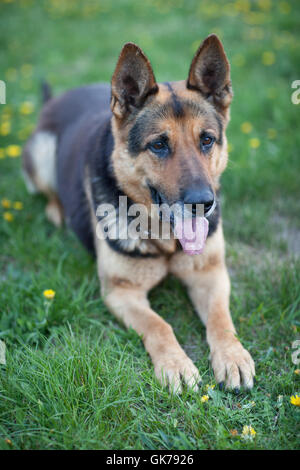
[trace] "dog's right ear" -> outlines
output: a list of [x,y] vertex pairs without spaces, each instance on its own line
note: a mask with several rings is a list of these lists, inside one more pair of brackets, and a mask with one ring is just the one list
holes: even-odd
[[111,101],[111,109],[115,116],[120,119],[125,117],[136,108],[140,108],[149,95],[158,92],[158,87],[152,69],[150,62],[139,47],[133,43],[126,43],[122,50],[114,73],[112,79],[111,86],[112,90]]
[[233,96],[230,77],[230,66],[221,42],[215,34],[211,34],[201,44],[194,57],[191,65],[187,82],[187,87],[201,92],[206,98],[211,100],[215,107],[221,112],[225,113],[231,102]]

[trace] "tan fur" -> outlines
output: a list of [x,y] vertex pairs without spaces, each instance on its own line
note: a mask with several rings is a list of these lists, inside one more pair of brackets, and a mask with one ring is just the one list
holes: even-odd
[[[142,202],[150,207],[151,201],[147,184],[149,178],[159,186],[163,186],[165,194],[175,201],[178,197],[180,186],[179,182],[182,175],[182,167],[186,167],[186,174],[196,175],[200,161],[203,173],[216,192],[219,187],[219,179],[227,164],[227,142],[225,132],[223,136],[224,143],[221,149],[215,146],[213,152],[213,156],[209,158],[203,156],[199,151],[199,136],[202,129],[210,130],[213,135],[217,135],[216,121],[210,116],[209,111],[213,108],[210,104],[205,102],[201,95],[195,97],[195,92],[188,90],[184,81],[172,83],[175,92],[181,98],[192,101],[196,98],[199,104],[205,105],[208,111],[207,115],[197,117],[187,116],[184,120],[166,119],[161,120],[160,133],[167,132],[176,152],[168,162],[154,161],[150,151],[143,152],[133,161],[132,157],[127,150],[128,126],[122,125],[119,119],[113,119],[113,131],[116,138],[116,143],[112,158],[117,178],[124,191],[135,202]],[[165,85],[158,85],[159,91],[155,97],[154,104],[167,102],[172,95]],[[224,132],[228,121],[224,118]],[[148,135],[148,142],[156,136]]]

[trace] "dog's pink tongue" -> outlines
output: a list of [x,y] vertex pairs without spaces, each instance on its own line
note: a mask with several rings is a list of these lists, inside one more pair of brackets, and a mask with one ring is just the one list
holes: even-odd
[[175,237],[179,239],[180,242],[185,253],[192,255],[202,253],[204,247],[208,232],[209,224],[208,220],[204,217],[200,217],[190,218],[175,217],[174,222],[174,231]]

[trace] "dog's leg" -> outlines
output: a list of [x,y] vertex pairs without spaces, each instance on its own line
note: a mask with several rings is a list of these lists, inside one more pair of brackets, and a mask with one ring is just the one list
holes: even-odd
[[165,259],[151,259],[143,260],[131,258],[116,253],[103,243],[102,249],[98,252],[98,269],[104,301],[112,313],[128,327],[132,327],[142,337],[145,347],[153,362],[156,376],[163,385],[169,385],[170,390],[180,394],[181,388],[181,376],[188,386],[196,390],[200,377],[198,370],[180,346],[170,325],[151,309],[147,297],[147,292],[165,276],[167,271]]
[[253,378],[255,374],[255,370],[254,363],[249,353],[243,347],[237,337],[230,313],[229,308],[230,283],[225,264],[220,263],[205,269],[188,282],[189,292],[192,301],[196,309],[207,329],[207,340],[210,347],[212,366],[215,374],[216,380],[219,384],[226,384],[226,387],[238,390],[242,384],[249,388],[253,388]]
[[64,216],[62,206],[57,195],[56,172],[56,151],[57,139],[54,133],[43,131],[35,131],[29,139],[24,147],[22,156],[23,162],[23,173],[26,185],[30,193],[41,192],[49,199],[46,207],[46,215],[49,221],[59,228],[62,225]]
[[159,381],[164,385],[169,385],[171,391],[177,393],[181,393],[181,384],[180,377],[182,377],[188,386],[196,390],[198,389],[197,384],[200,380],[199,372],[192,362],[182,349],[176,339],[171,326],[160,317],[151,309],[145,293],[142,289],[133,286],[129,288],[116,287],[106,296],[105,300],[106,304],[115,316],[122,320],[127,327],[131,327],[142,337],[145,347],[151,358],[154,365],[155,374]]
[[57,227],[61,227],[63,223],[63,209],[61,204],[57,197],[55,195],[51,195],[50,197],[49,195],[49,201],[46,207],[46,213],[47,219],[51,222]]
[[[172,271],[184,281],[188,288],[189,294],[197,312],[207,328],[207,340],[210,347],[212,365],[217,382],[237,391],[242,384],[248,388],[252,388],[255,371],[254,363],[249,353],[243,347],[237,337],[229,310],[230,282],[224,260],[224,245],[221,227],[207,242],[207,246],[204,254],[197,257],[192,261],[183,262],[186,255],[182,254],[182,261],[174,259],[172,263]],[[177,269],[181,265],[182,270]]]

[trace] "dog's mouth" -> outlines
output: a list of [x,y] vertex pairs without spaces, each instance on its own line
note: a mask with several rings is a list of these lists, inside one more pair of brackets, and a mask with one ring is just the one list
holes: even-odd
[[[157,189],[150,185],[148,185],[150,190],[152,200],[154,203],[155,204],[159,206],[164,203],[166,203],[166,201],[164,197],[162,195]],[[160,216],[161,218],[161,214],[160,212]]]
[[[208,233],[209,225],[207,218],[202,215],[198,215],[194,207],[193,206],[192,211],[186,211],[183,202],[178,202],[170,206],[165,196],[153,186],[149,185],[152,200],[158,207],[160,220],[165,221],[167,215],[167,222],[169,222],[172,228],[174,235],[179,241],[184,252],[188,254],[199,254],[203,251]],[[168,210],[159,210],[163,203]],[[209,215],[213,212],[215,205],[209,210]]]

